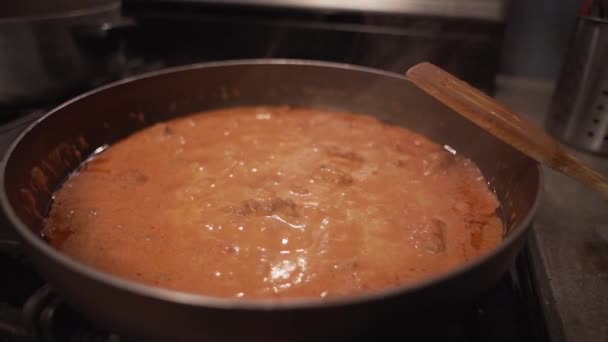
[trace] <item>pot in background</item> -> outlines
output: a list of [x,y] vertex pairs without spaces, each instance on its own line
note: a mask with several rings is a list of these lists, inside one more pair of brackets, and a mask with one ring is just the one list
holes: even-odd
[[9,4],[2,5],[4,15],[0,16],[0,107],[42,103],[50,99],[71,95],[93,79],[108,75],[117,74],[123,63],[122,51],[120,42],[111,31],[132,25],[134,21],[121,16],[121,1],[58,1],[26,4]]

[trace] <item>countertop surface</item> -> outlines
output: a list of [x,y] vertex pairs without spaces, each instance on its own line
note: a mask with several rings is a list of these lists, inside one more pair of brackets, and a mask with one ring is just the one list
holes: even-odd
[[[536,256],[535,263],[540,272],[540,294],[545,306],[545,313],[551,330],[561,329],[561,334],[566,341],[594,342],[608,341],[608,202],[598,194],[569,178],[543,167],[544,187],[539,208],[534,221],[531,239]],[[542,126],[547,115],[553,89],[553,83],[498,76],[495,98],[516,111]],[[608,173],[608,156],[600,157],[580,152],[574,152],[582,159],[601,172]],[[554,339],[560,342],[561,336],[555,335]]]

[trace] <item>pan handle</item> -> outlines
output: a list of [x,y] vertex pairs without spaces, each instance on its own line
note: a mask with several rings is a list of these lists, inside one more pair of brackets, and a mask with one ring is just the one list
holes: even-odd
[[122,72],[128,67],[127,60],[128,60],[126,46],[128,36],[132,34],[132,28],[136,26],[137,22],[132,18],[121,16],[107,19],[98,22],[84,23],[71,27],[71,33],[73,41],[79,51],[86,59],[89,63],[88,68],[92,71],[102,77],[112,79],[119,77]]
[[82,39],[103,40],[109,38],[114,33],[119,33],[124,32],[136,26],[137,24],[136,20],[129,17],[121,16],[116,18],[110,19],[96,23],[89,23],[77,25],[72,28],[73,32],[78,38]]
[[109,53],[114,53],[119,48],[131,29],[137,25],[137,22],[132,18],[120,16],[118,17],[109,19],[98,22],[80,24],[72,27],[71,31],[75,41],[83,51],[95,56],[102,56]]

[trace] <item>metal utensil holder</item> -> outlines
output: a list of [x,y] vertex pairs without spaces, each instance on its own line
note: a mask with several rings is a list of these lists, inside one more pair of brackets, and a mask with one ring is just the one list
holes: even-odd
[[608,20],[589,17],[579,17],[569,44],[552,99],[546,123],[546,128],[549,133],[569,145],[580,150],[597,154],[608,155]]

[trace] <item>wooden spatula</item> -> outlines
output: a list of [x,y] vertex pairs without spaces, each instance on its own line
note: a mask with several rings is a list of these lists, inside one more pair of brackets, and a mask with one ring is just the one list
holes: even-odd
[[608,178],[589,167],[577,158],[558,142],[539,128],[535,126],[522,117],[483,93],[442,69],[428,62],[423,62],[414,66],[407,71],[406,78],[423,90],[485,130],[537,161],[559,172],[576,179],[582,183],[595,189],[603,194],[608,198]]

